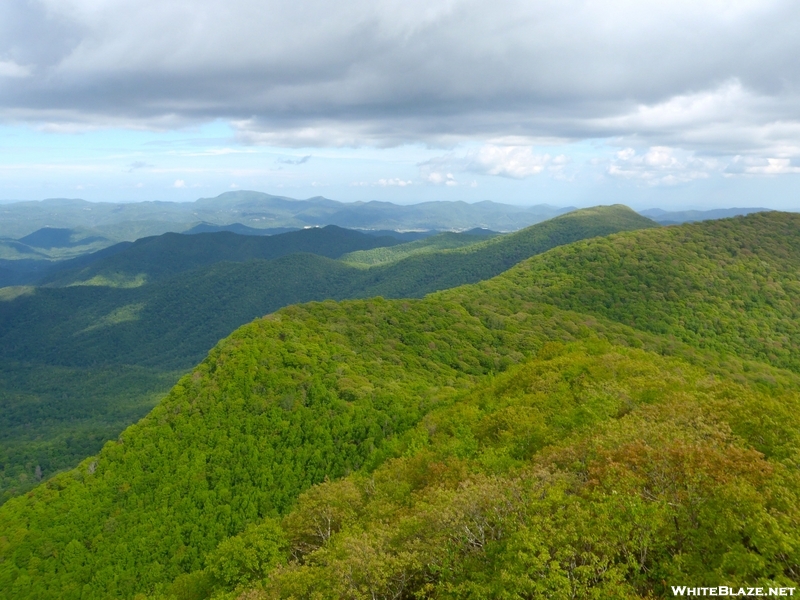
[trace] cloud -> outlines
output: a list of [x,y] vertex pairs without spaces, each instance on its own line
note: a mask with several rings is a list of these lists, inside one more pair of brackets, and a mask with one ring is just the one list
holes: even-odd
[[172,186],[174,188],[178,189],[185,188],[187,187],[185,181],[180,179],[176,179]]
[[600,138],[618,139],[622,147],[677,147],[695,155],[788,159],[800,155],[800,60],[800,4],[791,0],[675,0],[671,2],[507,0],[343,0],[339,2],[278,0],[8,0],[0,5],[0,75],[15,78],[14,85],[0,86],[0,119],[28,121],[60,132],[95,127],[172,129],[221,119],[233,125],[239,143],[294,147],[423,144],[443,147],[517,137],[516,151],[501,143],[472,158],[472,171],[514,178],[529,177],[556,165],[524,150],[541,138],[569,141]]
[[24,78],[31,75],[31,71],[29,67],[23,66],[18,64],[13,61],[4,61],[0,60],[0,77],[15,78]]
[[470,150],[461,155],[452,153],[432,158],[418,165],[423,178],[431,183],[453,185],[457,183],[451,171],[469,172],[479,174],[521,179],[540,174],[545,171],[552,173],[559,173],[570,160],[564,155],[552,156],[548,153],[538,154],[529,146],[486,144],[479,148]]
[[443,184],[449,186],[455,186],[459,184],[455,179],[452,173],[444,173],[436,171],[432,171],[427,174],[425,178],[428,182],[435,185],[439,185]]
[[781,158],[769,157],[765,158],[757,157],[750,157],[736,156],[727,166],[724,172],[728,175],[771,175],[794,174],[800,173],[800,160],[787,158]]
[[773,155],[800,155],[800,120],[796,117],[786,120],[787,108],[780,105],[786,100],[758,94],[745,88],[740,81],[734,79],[709,90],[695,93],[678,95],[660,103],[635,106],[627,114],[594,120],[591,124],[598,137],[618,136],[629,141],[658,140],[661,145],[677,146],[711,154],[727,154],[750,153]]
[[405,187],[413,184],[412,180],[405,180],[397,178],[392,178],[390,179],[378,179],[378,185],[385,187]]
[[485,145],[478,150],[466,155],[466,169],[473,172],[520,179],[539,174],[545,170],[560,171],[569,159],[563,155],[553,157],[549,154],[534,154],[532,147]]
[[712,159],[699,157],[681,150],[662,146],[655,146],[642,153],[632,148],[626,148],[617,152],[614,158],[607,167],[607,172],[611,177],[634,180],[639,180],[650,185],[672,185],[709,177],[712,172],[719,172],[722,168],[722,162]]

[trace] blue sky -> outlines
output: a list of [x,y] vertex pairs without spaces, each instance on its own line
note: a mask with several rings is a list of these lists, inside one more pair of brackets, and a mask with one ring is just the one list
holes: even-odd
[[378,199],[404,204],[437,199],[582,206],[620,202],[639,208],[708,208],[742,206],[800,209],[800,49],[800,4],[777,0],[628,1],[460,0],[344,0],[337,4],[315,0],[9,0],[0,6],[0,201],[74,196],[96,201],[192,200],[234,189],[250,189],[299,198],[321,195],[343,201]]
[[[676,209],[757,206],[792,210],[799,208],[800,176],[793,174],[724,174],[717,169],[683,181],[652,181],[641,174],[622,176],[611,173],[613,166],[626,163],[618,155],[625,151],[611,140],[593,140],[546,146],[531,146],[519,162],[521,173],[493,174],[472,167],[464,157],[477,155],[488,146],[469,142],[448,148],[433,148],[417,143],[388,148],[360,147],[331,148],[307,147],[294,148],[241,144],[231,126],[219,121],[205,125],[168,131],[101,129],[79,132],[51,132],[24,125],[0,127],[3,142],[0,154],[3,200],[35,200],[53,197],[78,197],[93,201],[137,201],[146,200],[191,201],[235,189],[250,189],[298,198],[320,195],[344,201],[381,200],[404,204],[433,200],[497,201],[513,204],[544,204],[585,206],[621,202],[637,208],[664,207]],[[638,155],[645,156],[649,149],[642,149]]]

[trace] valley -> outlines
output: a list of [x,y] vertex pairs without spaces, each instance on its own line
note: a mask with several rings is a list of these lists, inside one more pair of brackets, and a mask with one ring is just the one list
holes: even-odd
[[[16,296],[0,303],[0,371],[4,388],[0,443],[4,466],[0,500],[23,492],[37,483],[37,466],[45,477],[73,465],[148,412],[186,370],[201,361],[213,346],[239,326],[286,305],[315,300],[372,297],[419,297],[429,292],[481,280],[499,274],[518,261],[564,243],[623,230],[656,226],[653,222],[621,206],[577,211],[495,239],[465,234],[448,234],[469,245],[450,250],[437,249],[436,236],[400,245],[394,237],[369,235],[332,226],[263,237],[237,235],[227,232],[186,236],[167,234],[105,249],[87,266],[92,255],[71,261],[79,267],[63,268],[37,288],[16,288]],[[333,259],[356,252],[398,249],[411,245],[410,255],[366,269]],[[436,251],[415,253],[429,239]]]

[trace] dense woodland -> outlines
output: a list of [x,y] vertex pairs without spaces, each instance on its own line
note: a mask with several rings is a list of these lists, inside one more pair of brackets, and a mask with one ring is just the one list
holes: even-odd
[[0,506],[0,598],[144,598],[180,600],[212,598],[667,598],[669,585],[797,586],[800,582],[800,371],[797,322],[800,263],[800,215],[770,213],[707,223],[631,231],[562,245],[527,259],[495,278],[414,299],[368,299],[291,305],[236,330],[176,384],[152,412],[79,466]]
[[[620,206],[581,210],[486,242],[484,237],[466,236],[472,245],[457,250],[428,252],[363,270],[332,258],[396,241],[332,227],[294,232],[272,237],[242,236],[226,233],[185,236],[174,234],[141,240],[117,252],[103,251],[99,260],[63,271],[60,280],[38,288],[6,288],[6,301],[0,301],[0,368],[3,408],[0,414],[0,457],[3,467],[0,483],[0,501],[22,492],[61,469],[70,468],[146,414],[180,377],[203,358],[217,342],[245,323],[290,304],[318,300],[376,296],[407,297],[495,276],[520,260],[568,242],[629,229],[653,227],[654,223]],[[390,246],[414,254],[421,246],[420,242]],[[432,247],[440,243],[430,237]]]
[[443,250],[450,250],[474,245],[483,239],[494,237],[498,234],[489,230],[477,231],[473,230],[465,233],[445,232],[401,245],[389,245],[368,250],[361,250],[342,255],[341,260],[350,265],[367,267],[396,262],[413,255],[431,253]]

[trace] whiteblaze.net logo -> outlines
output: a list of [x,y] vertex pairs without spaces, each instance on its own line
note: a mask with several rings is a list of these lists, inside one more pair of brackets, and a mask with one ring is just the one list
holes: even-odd
[[707,587],[671,586],[672,590],[673,596],[694,596],[738,597],[783,596],[793,596],[796,588],[792,587],[765,588],[761,587],[731,587],[727,586]]

